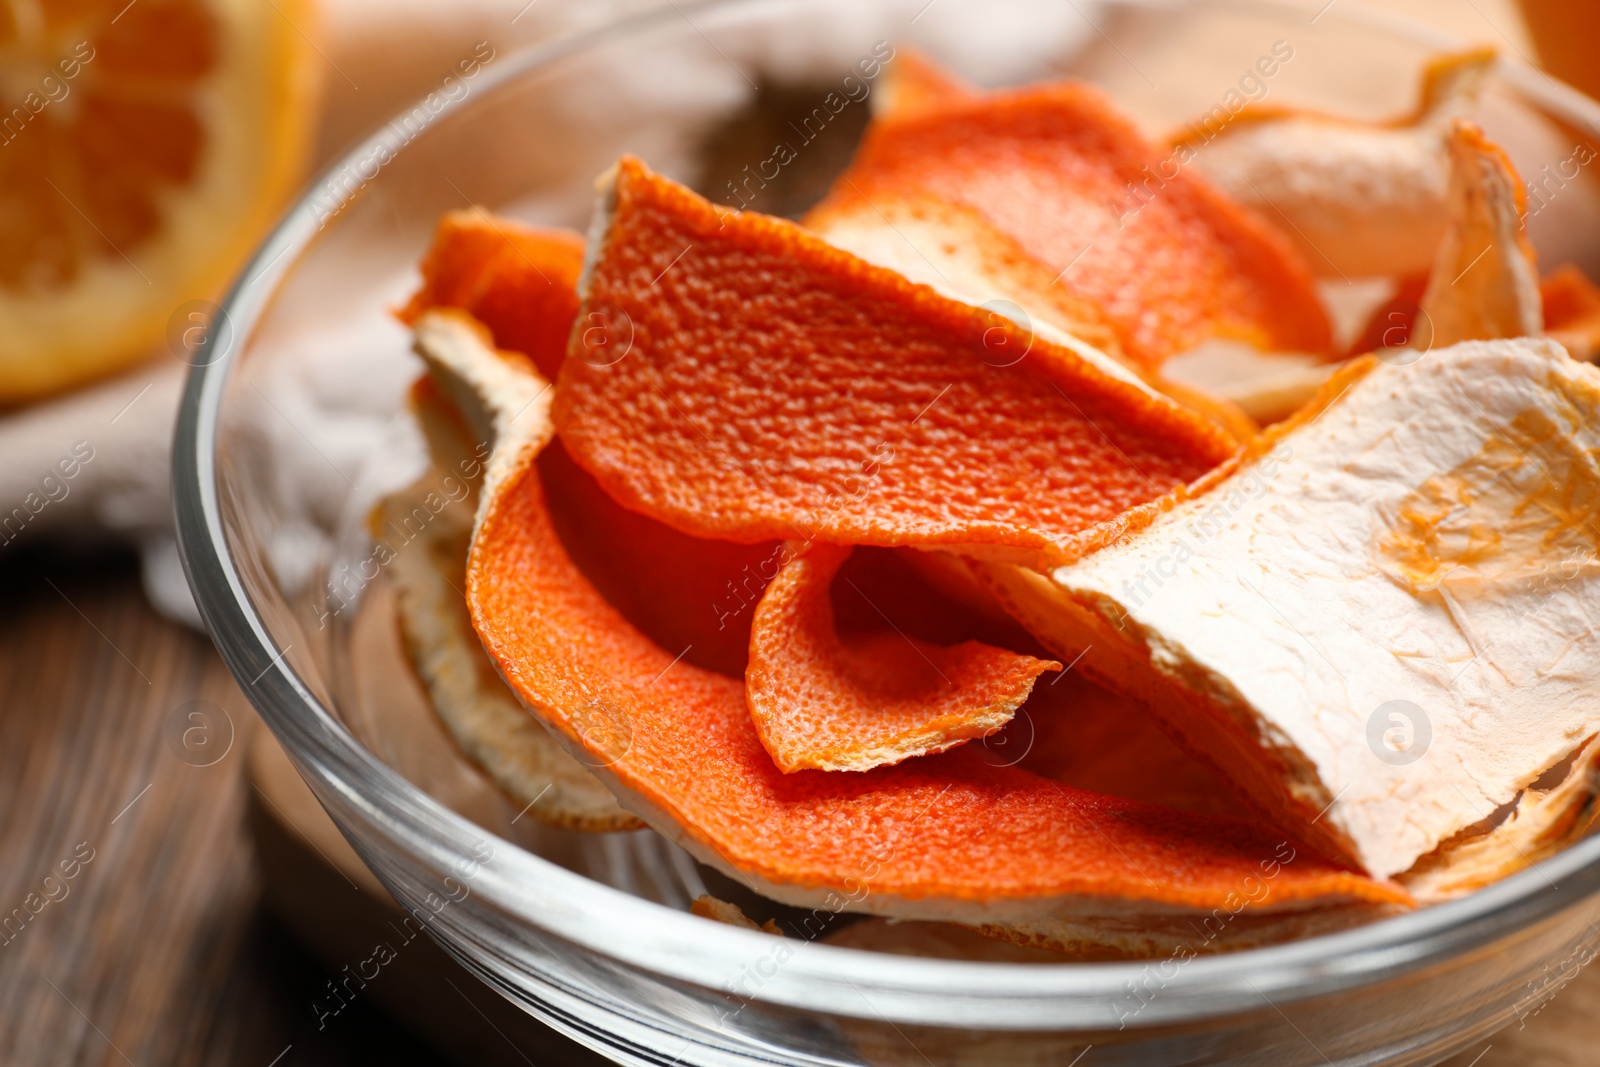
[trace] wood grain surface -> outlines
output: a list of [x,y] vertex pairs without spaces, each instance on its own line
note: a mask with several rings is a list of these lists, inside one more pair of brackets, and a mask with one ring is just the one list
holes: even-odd
[[[372,991],[320,1025],[314,1006],[336,968],[309,950],[267,906],[251,826],[273,833],[278,818],[244,774],[251,740],[263,728],[206,639],[156,616],[143,600],[133,560],[11,553],[0,559],[0,947],[0,1064],[276,1067],[316,1065],[575,1062],[567,1043],[535,1025],[512,1048],[487,1019],[521,1015],[427,944],[416,956],[418,970],[450,976],[458,990],[441,1014],[482,1021],[448,1060],[379,1010],[387,969]],[[306,860],[293,829],[270,854],[283,886],[304,911],[339,918],[352,933],[356,916],[380,922],[388,901],[374,885],[357,888],[326,864]],[[492,1042],[506,1046],[496,1058],[481,1050]],[[191,716],[197,709],[212,716],[209,726]]]

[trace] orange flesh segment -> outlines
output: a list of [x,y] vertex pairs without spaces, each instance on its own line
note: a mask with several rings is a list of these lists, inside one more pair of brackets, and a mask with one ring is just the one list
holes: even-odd
[[456,211],[443,216],[421,264],[423,284],[399,315],[408,324],[432,306],[464,309],[489,328],[498,348],[527,354],[546,378],[554,380],[564,359],[578,308],[576,287],[584,252],[583,238],[569,232],[534,229],[478,211]]
[[1238,338],[1268,351],[1328,352],[1332,335],[1309,270],[1284,237],[1197,176],[1172,164],[1093,88],[1076,82],[980,95],[969,102],[955,102],[871,127],[852,166],[806,221],[821,230],[836,216],[877,214],[883,206],[903,204],[953,208],[973,213],[995,234],[1012,243],[1023,262],[998,265],[1007,272],[1022,270],[1035,276],[1032,299],[1050,300],[1055,319],[1071,330],[1086,302],[1103,313],[1128,359],[1153,370],[1166,358],[1214,337]]
[[1061,539],[1203,474],[1235,451],[1231,437],[1200,416],[1087,358],[851,256],[784,221],[751,213],[724,215],[696,195],[625,157],[615,173],[611,219],[582,310],[631,323],[633,348],[613,365],[568,358],[562,369],[552,414],[568,450],[618,502],[692,535],[744,542],[784,539],[842,544],[1006,546],[1049,558]]
[[[475,539],[468,570],[467,598],[475,626],[507,682],[545,723],[588,753],[627,804],[704,856],[773,885],[801,891],[844,890],[868,877],[874,896],[992,905],[999,901],[1085,897],[1113,901],[1136,899],[1202,909],[1240,906],[1238,887],[1273,857],[1282,836],[1243,820],[1197,816],[1079,791],[985,759],[982,746],[969,746],[865,774],[781,773],[760,743],[739,681],[678,661],[627,623],[579,572],[558,539],[537,473],[530,464],[495,496]],[[1304,851],[1269,882],[1265,899],[1241,902],[1245,908],[1338,900],[1411,903],[1402,889],[1339,868]]]
[[[830,586],[852,549],[831,545],[789,546],[790,558],[766,592],[756,612],[746,676],[748,709],[762,743],[778,768],[787,773],[808,769],[862,771],[943,750],[1000,729],[1026,700],[1041,672],[1060,669],[1060,664],[968,640],[947,648],[905,634],[885,615],[891,629],[842,639],[836,627]],[[864,597],[859,585],[846,579],[853,594]]]
[[97,258],[121,261],[161,229],[161,197],[193,180],[206,138],[193,96],[216,66],[219,32],[214,15],[196,0],[167,0],[130,7],[108,0],[55,11],[49,4],[29,40],[19,38],[16,25],[0,37],[0,48],[25,45],[43,63],[25,82],[0,80],[0,86],[17,92],[0,116],[11,121],[0,132],[0,286],[18,291],[45,291],[68,285]]

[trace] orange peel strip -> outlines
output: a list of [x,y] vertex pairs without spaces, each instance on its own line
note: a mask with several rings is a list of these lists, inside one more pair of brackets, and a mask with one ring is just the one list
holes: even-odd
[[981,95],[979,90],[936,64],[920,53],[908,48],[900,48],[896,54],[894,63],[886,69],[873,114],[874,121],[896,120],[934,112],[949,106],[969,102]]
[[[684,650],[689,661],[739,677],[745,669],[753,610],[767,581],[776,573],[776,544],[738,545],[689,537],[615,504],[558,446],[543,451],[539,462],[568,543],[584,546],[580,565],[599,582],[606,597],[658,643]],[[577,283],[583,252],[582,238],[565,232],[537,230],[476,210],[445,214],[421,265],[423,284],[399,315],[410,324],[430,308],[464,309],[490,331],[496,348],[527,354],[547,379],[559,371],[578,311]],[[577,341],[584,352],[601,351],[610,338],[602,331],[586,331]]]
[[[468,566],[467,602],[483,644],[520,700],[592,765],[628,808],[702,859],[782,902],[811,906],[832,902],[858,910],[916,918],[962,918],[999,925],[1107,916],[1106,939],[1132,936],[1113,924],[1142,908],[1231,909],[1268,913],[1327,905],[1409,906],[1408,894],[1304,853],[1278,867],[1283,840],[1269,829],[1240,820],[1202,817],[1070,789],[1015,768],[994,766],[974,745],[862,775],[784,774],[774,766],[751,723],[741,682],[676,660],[626,622],[579,572],[557,536],[532,455],[553,431],[532,425],[487,418],[513,435],[496,449],[522,458],[517,470],[491,471]],[[1245,878],[1265,887],[1261,895],[1240,900]]]
[[578,307],[577,286],[585,244],[579,235],[562,231],[538,230],[477,210],[450,212],[442,217],[420,267],[424,283],[399,313],[401,320],[412,325],[425,309],[454,306],[471,314],[491,330],[498,348],[527,354],[547,379],[554,379],[565,356]]
[[1543,336],[1543,314],[1535,253],[1525,234],[1526,192],[1508,155],[1477,126],[1461,119],[1451,125],[1448,142],[1450,157],[1450,225],[1441,244],[1421,302],[1415,330],[1416,344],[1424,351],[1469,340]]
[[852,166],[805,221],[819,233],[874,260],[891,256],[915,278],[958,291],[984,285],[1002,290],[975,295],[1016,300],[1035,318],[1096,343],[1104,320],[1124,357],[1146,369],[1215,336],[1243,340],[1263,349],[1326,353],[1332,336],[1309,269],[1285,237],[1150,144],[1096,89],[1075,82],[981,95],[872,126]]
[[1446,140],[1451,122],[1472,108],[1495,64],[1494,49],[1483,48],[1433,57],[1424,70],[1416,109],[1391,121],[1369,122],[1271,103],[1249,105],[1234,113],[1219,103],[1172,138],[1175,159],[1183,159],[1236,200],[1256,210],[1298,247],[1313,270],[1330,277],[1350,278],[1416,275],[1427,272],[1448,224]]
[[1575,358],[1592,362],[1600,351],[1600,289],[1575,265],[1565,264],[1549,274],[1540,285],[1545,329],[1549,336],[1563,344]]
[[858,636],[847,643],[836,629],[830,586],[852,549],[827,544],[796,551],[767,589],[755,615],[746,680],[749,711],[762,744],[780,770],[789,773],[807,769],[861,771],[944,750],[1001,729],[1027,699],[1040,673],[1060,670],[1061,665],[970,640],[945,648],[893,630]]
[[1235,452],[1230,436],[1089,347],[1058,345],[842,252],[788,222],[751,213],[730,215],[625,157],[602,194],[601,243],[586,280],[583,311],[630,324],[632,350],[613,363],[571,358],[563,366],[553,414],[569,452],[619,502],[689,534],[745,542],[784,538],[845,544],[979,546],[1035,564],[1053,558],[1061,539],[1202,474]]
[[614,502],[589,474],[572,462],[558,438],[539,455],[540,473],[561,534],[582,569],[608,600],[657,644],[683,654],[686,661],[738,678],[745,672],[750,647],[751,625],[767,582],[779,571],[783,557],[780,543],[737,544],[688,536]]

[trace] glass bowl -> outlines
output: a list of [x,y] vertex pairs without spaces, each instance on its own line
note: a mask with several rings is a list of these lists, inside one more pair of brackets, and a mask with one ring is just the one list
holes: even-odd
[[[846,161],[867,114],[858,65],[880,41],[915,46],[988,85],[1070,74],[1101,83],[1153,131],[1174,127],[1235,93],[1375,117],[1407,109],[1425,56],[1456,42],[1351,0],[1326,6],[1255,2],[1057,4],[734,0],[669,8],[530,51],[499,55],[488,41],[442,80],[439,90],[375,133],[320,179],[257,253],[196,350],[176,433],[176,511],[185,564],[200,609],[234,675],[342,832],[398,901],[471,971],[540,1020],[626,1063],[898,1063],[1273,1064],[1431,1064],[1538,1009],[1600,941],[1600,840],[1594,839],[1461,901],[1327,937],[1218,957],[1144,962],[1003,962],[913,958],[750,932],[688,915],[697,893],[739,894],[651,831],[591,836],[537,827],[461,758],[438,726],[400,654],[389,586],[365,520],[376,498],[420,474],[426,459],[403,402],[417,368],[407,333],[389,314],[415,283],[414,266],[441,212],[475,203],[539,224],[586,225],[595,177],[624,150],[724,201],[780,139],[801,139],[805,162],[760,185],[755,210],[798,213]],[[1479,115],[1529,175],[1567,159],[1600,107],[1510,58]],[[1544,260],[1600,268],[1600,196],[1586,173],[1550,188],[1528,225]],[[1251,72],[1278,41],[1294,51],[1270,79]],[[847,103],[823,112],[816,105],[837,88]]]

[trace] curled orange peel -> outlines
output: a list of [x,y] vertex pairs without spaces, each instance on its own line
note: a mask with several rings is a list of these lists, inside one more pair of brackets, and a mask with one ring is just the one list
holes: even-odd
[[745,674],[757,601],[782,564],[780,543],[739,544],[691,537],[617,504],[570,458],[558,437],[539,455],[540,474],[559,532],[581,570],[628,620],[659,645],[682,655],[685,661],[735,677]]
[[[1030,694],[1040,673],[1060,670],[1061,665],[970,640],[946,647],[912,637],[888,620],[890,629],[842,639],[836,626],[830,586],[852,549],[819,544],[791,547],[790,558],[768,588],[756,612],[746,675],[748,710],[762,744],[780,770],[789,773],[808,769],[861,771],[944,750],[1003,728]],[[859,586],[850,582],[852,594],[865,597]]]
[[1236,451],[1229,434],[1149,387],[1106,356],[1066,337],[1059,341],[952,300],[839,250],[790,223],[762,215],[727,213],[626,157],[606,180],[580,312],[625,325],[632,347],[613,362],[570,357],[562,367],[553,415],[568,451],[620,503],[694,536],[744,542],[778,539],[892,546],[958,546],[1041,566],[1056,556],[1058,543],[1086,527],[1199,476]]
[[578,304],[576,287],[585,248],[581,236],[563,231],[535,229],[476,209],[446,213],[441,219],[420,265],[423,283],[398,316],[410,325],[429,307],[454,307],[468,312],[490,330],[499,348],[526,354],[548,380],[554,378],[565,355]]
[[1099,92],[1085,84],[1067,83],[941,99],[873,124],[850,167],[805,224],[837,244],[975,304],[999,298],[1017,305],[1037,323],[1047,323],[1151,371],[1170,356],[1217,337],[1241,340],[1268,351],[1329,352],[1332,334],[1307,266],[1283,236],[1148,142]]
[[1392,120],[1371,122],[1272,103],[1255,104],[1233,114],[1220,104],[1189,123],[1170,140],[1176,155],[1241,203],[1256,210],[1298,247],[1313,271],[1341,279],[1414,275],[1427,271],[1449,222],[1447,139],[1451,123],[1472,108],[1497,59],[1491,48],[1435,56],[1424,68],[1416,109]]
[[970,102],[981,95],[981,91],[939,66],[919,52],[908,48],[899,48],[892,65],[887,67],[874,104],[873,117],[874,122],[897,120],[934,112],[949,106]]
[[[1362,917],[1412,903],[1405,891],[1337,867],[1249,821],[1192,815],[1072,789],[998,762],[975,745],[863,774],[783,773],[772,763],[749,717],[742,682],[675,659],[628,623],[579,571],[561,541],[548,507],[535,457],[555,433],[542,402],[510,407],[526,395],[541,396],[544,383],[526,362],[506,359],[463,317],[433,311],[418,321],[419,334],[456,346],[451,356],[428,360],[435,374],[460,378],[443,392],[484,409],[466,413],[469,424],[501,428],[493,453],[515,461],[489,464],[467,569],[466,601],[484,647],[518,698],[609,786],[624,806],[701,859],[781,902],[928,919],[964,919],[1000,936],[1060,945],[1109,944],[1131,952],[1161,951],[1194,939],[1193,928],[1160,917],[1225,908],[1243,930],[1260,930],[1260,921],[1325,924],[1338,916]],[[527,379],[517,390],[486,388],[504,369]],[[1141,929],[1140,915],[1155,915],[1155,934]]]
[[1414,342],[1422,351],[1470,340],[1542,336],[1544,327],[1536,255],[1525,233],[1526,193],[1509,156],[1474,124],[1459,119],[1452,123],[1448,137],[1450,221],[1420,302]]
[[1544,324],[1547,334],[1564,345],[1575,358],[1592,362],[1600,351],[1600,289],[1574,264],[1565,264],[1548,275],[1541,284]]
[[[575,467],[558,443],[540,455],[541,468],[567,543],[581,547],[579,565],[599,583],[606,597],[659,644],[684,650],[688,660],[737,677],[745,671],[753,607],[778,567],[771,561],[778,544],[738,545],[689,537],[615,504],[583,470]],[[531,229],[512,220],[475,210],[451,212],[442,218],[421,264],[423,283],[399,315],[412,324],[430,307],[465,310],[489,330],[495,348],[526,355],[546,378],[554,378],[564,358],[578,313],[577,286],[584,244],[575,233]],[[611,339],[603,329],[584,329],[576,342],[581,352],[598,359]]]

